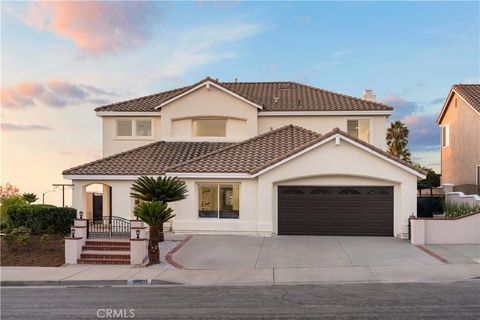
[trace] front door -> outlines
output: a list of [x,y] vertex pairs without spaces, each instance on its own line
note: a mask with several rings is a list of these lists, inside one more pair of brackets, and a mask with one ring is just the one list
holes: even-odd
[[103,219],[103,195],[101,194],[95,194],[97,193],[93,194],[93,220],[95,221],[99,221]]

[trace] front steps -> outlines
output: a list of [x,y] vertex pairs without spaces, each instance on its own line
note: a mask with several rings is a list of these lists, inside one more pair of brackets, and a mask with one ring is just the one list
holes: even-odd
[[114,240],[100,239],[98,240],[87,240],[85,244],[82,248],[80,259],[77,260],[78,264],[97,264],[120,265],[130,265],[130,240]]

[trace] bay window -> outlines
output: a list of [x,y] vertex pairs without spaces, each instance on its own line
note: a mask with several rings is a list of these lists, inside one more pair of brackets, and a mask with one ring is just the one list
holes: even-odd
[[206,183],[198,185],[198,202],[199,218],[232,219],[239,219],[239,184],[228,184]]

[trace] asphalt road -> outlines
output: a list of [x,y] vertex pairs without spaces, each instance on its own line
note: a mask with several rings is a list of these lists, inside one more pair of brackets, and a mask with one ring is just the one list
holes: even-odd
[[111,319],[115,318],[132,319],[350,319],[478,319],[480,314],[480,279],[461,282],[440,283],[312,285],[268,286],[189,287],[180,286],[170,287],[84,287],[58,288],[1,288],[1,319]]

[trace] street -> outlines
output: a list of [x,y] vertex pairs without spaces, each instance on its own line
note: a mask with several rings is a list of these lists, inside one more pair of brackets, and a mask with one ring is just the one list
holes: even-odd
[[392,283],[348,284],[269,286],[202,286],[96,287],[73,287],[27,288],[13,287],[1,288],[1,318],[5,320],[10,319],[109,319],[113,318],[158,319],[334,319],[342,318],[355,319],[435,319],[477,319],[480,312],[480,279],[458,282],[430,283]]

